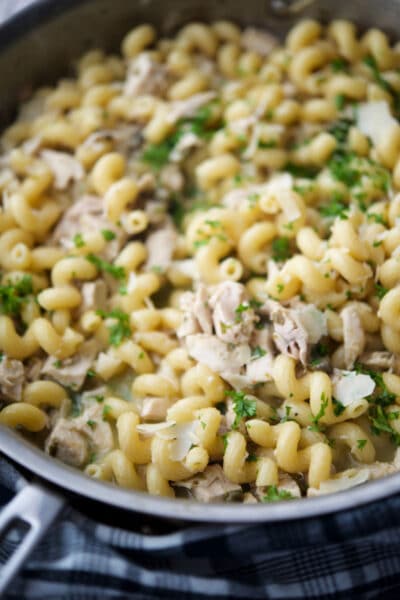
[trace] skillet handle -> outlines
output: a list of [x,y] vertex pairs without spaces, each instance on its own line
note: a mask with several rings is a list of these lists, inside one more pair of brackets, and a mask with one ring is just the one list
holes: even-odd
[[19,572],[28,556],[34,549],[56,518],[65,505],[65,501],[62,497],[38,484],[29,484],[24,487],[9,503],[0,513],[0,546],[7,533],[15,527],[17,523],[22,522],[30,527],[15,550],[0,569],[0,598],[6,590],[12,580]]

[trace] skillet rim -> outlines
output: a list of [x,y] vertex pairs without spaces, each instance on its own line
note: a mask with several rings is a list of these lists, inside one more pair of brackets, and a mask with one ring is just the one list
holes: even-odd
[[[240,503],[220,503],[206,504],[179,499],[171,499],[153,496],[147,493],[133,490],[128,491],[109,483],[94,480],[77,470],[46,454],[17,433],[0,425],[0,451],[19,465],[40,478],[65,490],[116,508],[157,517],[207,523],[229,523],[242,524],[269,523],[307,519],[353,509],[400,493],[400,472],[366,483],[344,491],[317,497],[266,504],[248,505]],[[37,27],[78,6],[95,0],[36,0],[34,4],[28,5],[4,21],[0,26],[0,52]]]

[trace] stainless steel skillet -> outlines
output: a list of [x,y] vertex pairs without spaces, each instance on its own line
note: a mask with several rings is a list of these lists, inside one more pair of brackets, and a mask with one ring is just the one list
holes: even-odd
[[[27,9],[0,29],[0,73],[2,84],[0,104],[0,122],[4,124],[12,117],[14,108],[30,87],[65,74],[71,61],[90,47],[115,48],[124,33],[136,23],[153,21],[162,33],[170,32],[186,21],[226,18],[267,28],[282,35],[299,16],[310,15],[325,20],[340,17],[350,18],[362,26],[378,26],[392,33],[400,19],[400,0],[381,0],[377,12],[377,3],[372,0],[295,0],[291,2],[282,0],[247,0],[245,4],[237,0],[135,0],[40,0],[34,6]],[[128,491],[89,479],[79,472],[47,456],[17,434],[0,427],[0,451],[40,479],[41,483],[32,483],[24,488],[0,514],[0,537],[18,518],[28,523],[30,530],[16,552],[0,574],[0,594],[20,567],[27,556],[60,512],[67,500],[64,493],[72,492],[117,509],[181,521],[183,523],[262,523],[296,519],[305,519],[352,508],[396,494],[400,492],[400,473],[342,493],[319,498],[267,505],[215,504],[206,506],[185,501],[152,497],[139,492]]]

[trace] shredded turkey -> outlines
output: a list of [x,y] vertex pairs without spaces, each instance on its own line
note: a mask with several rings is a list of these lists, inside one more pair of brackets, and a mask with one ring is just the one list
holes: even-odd
[[206,286],[200,283],[195,293],[189,292],[182,294],[180,301],[181,308],[183,311],[183,321],[177,332],[179,337],[185,337],[192,334],[201,333],[212,334],[212,320],[211,311],[208,302],[208,294]]
[[241,367],[251,360],[251,355],[250,347],[246,344],[239,344],[235,346],[230,345],[217,338],[216,336],[204,334],[198,334],[194,335],[190,335],[186,337],[186,344],[189,355],[202,364],[204,364],[214,371],[219,373],[226,372],[239,372]]
[[368,367],[374,370],[390,370],[398,374],[400,373],[400,359],[390,352],[386,351],[374,351],[370,352],[364,352],[359,358],[359,362]]
[[87,464],[89,457],[89,444],[84,434],[76,429],[72,420],[63,419],[59,419],[47,440],[46,439],[45,449],[47,453],[57,458],[65,463],[76,467],[81,468]]
[[249,297],[245,287],[241,284],[235,282],[227,281],[218,285],[209,300],[209,304],[212,310],[212,318],[215,331],[218,338],[225,342],[233,344],[239,344],[248,342],[254,328],[254,324],[258,320],[253,309],[249,303]]
[[103,420],[103,408],[100,403],[96,403],[85,410],[82,415],[71,420],[62,418],[57,421],[55,427],[46,441],[45,449],[48,453],[73,466],[82,467],[89,461],[90,456],[90,452],[103,455],[112,450],[114,446],[113,434],[109,423]]
[[82,314],[90,310],[105,310],[107,302],[107,287],[105,283],[101,278],[94,281],[83,283],[81,289],[82,301],[78,311]]
[[54,184],[56,189],[62,190],[66,189],[71,182],[78,181],[84,178],[85,173],[81,163],[71,155],[66,153],[52,150],[43,150],[41,153],[41,157],[50,168],[54,176]]
[[163,272],[170,266],[177,242],[177,233],[168,223],[166,226],[151,233],[148,236],[145,243],[148,254],[148,256],[145,268],[149,270],[155,270]]
[[178,193],[182,191],[185,183],[184,176],[182,172],[178,166],[174,164],[167,164],[162,170],[160,174],[160,183],[167,189],[172,192]]
[[307,362],[308,346],[308,333],[298,318],[296,312],[285,308],[275,301],[269,300],[263,305],[272,320],[273,326],[273,340],[278,350],[282,353],[301,361],[304,366]]
[[142,400],[140,414],[144,421],[156,421],[156,422],[165,420],[167,416],[167,412],[171,405],[171,400],[166,397],[147,397]]
[[54,231],[51,240],[52,243],[61,243],[65,248],[70,249],[74,246],[73,238],[77,234],[82,234],[82,232],[99,232],[103,230],[110,230],[115,234],[115,238],[105,244],[104,249],[100,254],[107,260],[111,260],[116,257],[127,237],[125,233],[121,227],[117,227],[108,221],[104,215],[103,210],[103,203],[101,198],[91,195],[84,195],[81,199],[74,203],[70,208],[66,210]]
[[351,370],[355,362],[364,350],[366,339],[365,334],[360,317],[356,308],[352,305],[348,305],[341,311],[340,315],[342,319],[343,327],[343,335],[344,357],[345,368]]
[[85,380],[88,371],[92,366],[94,360],[100,347],[98,340],[93,339],[83,342],[76,354],[59,362],[53,355],[48,357],[44,364],[41,372],[62,385],[71,387],[77,390],[81,388]]
[[216,93],[212,91],[204,92],[193,95],[187,99],[183,100],[178,100],[171,103],[169,112],[167,117],[170,122],[175,122],[183,118],[189,118],[194,116],[198,110],[210,102],[216,97]]
[[195,148],[201,147],[203,144],[202,140],[195,134],[189,131],[190,132],[185,133],[182,135],[170,154],[169,159],[173,162],[181,162],[186,159],[191,150]]
[[263,30],[251,27],[249,27],[244,29],[241,38],[242,45],[246,50],[260,54],[267,57],[270,53],[279,43],[277,38],[271,34]]
[[20,401],[22,398],[22,391],[25,380],[24,364],[20,361],[11,359],[4,355],[1,357],[0,368],[0,391],[2,396],[6,399],[14,401]]
[[165,66],[155,61],[146,53],[141,53],[137,58],[130,63],[124,89],[124,95],[134,97],[148,94],[158,96],[162,96],[166,90],[168,84],[167,71]]
[[221,501],[225,500],[228,495],[237,494],[241,494],[241,486],[228,480],[223,471],[220,465],[214,464],[208,466],[202,473],[184,481],[179,482],[175,487],[182,487],[188,489],[196,500],[207,503]]

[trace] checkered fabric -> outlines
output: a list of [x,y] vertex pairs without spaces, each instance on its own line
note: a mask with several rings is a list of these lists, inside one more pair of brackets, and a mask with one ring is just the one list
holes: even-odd
[[[190,600],[199,599],[316,599],[320,600],[400,598],[400,496],[347,512],[316,519],[271,525],[239,526],[198,525],[162,535],[148,535],[105,525],[67,508],[31,556],[22,572],[7,591],[6,599],[89,600],[114,598],[139,600],[158,599]],[[0,504],[7,502],[24,481],[9,463],[0,458]],[[16,536],[10,535],[0,546],[0,564],[16,545]]]

